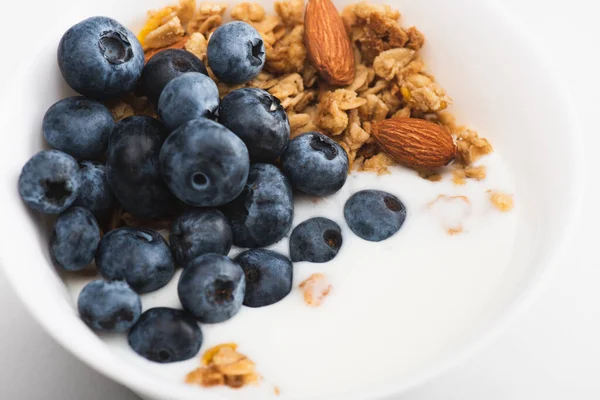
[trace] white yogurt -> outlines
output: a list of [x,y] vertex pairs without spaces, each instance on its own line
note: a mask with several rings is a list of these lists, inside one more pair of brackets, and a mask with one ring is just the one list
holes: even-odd
[[[243,398],[246,391],[264,391],[264,397],[274,396],[273,385],[278,385],[282,394],[298,398],[356,389],[374,383],[396,379],[426,364],[436,356],[452,347],[454,338],[468,333],[469,326],[475,325],[509,261],[515,236],[518,207],[510,213],[500,213],[491,206],[486,190],[494,188],[514,194],[514,180],[496,153],[483,159],[489,174],[483,182],[470,181],[464,186],[455,186],[448,177],[436,183],[423,180],[412,171],[401,167],[393,168],[391,174],[382,176],[369,173],[352,173],[339,193],[324,199],[296,198],[294,226],[311,217],[324,216],[336,221],[342,228],[343,245],[336,258],[325,264],[295,263],[294,268],[294,289],[285,299],[274,305],[257,309],[243,307],[235,317],[224,323],[202,326],[204,341],[201,351],[219,343],[234,342],[239,344],[239,350],[256,362],[259,373],[265,378],[259,386],[235,391],[225,388],[214,389],[234,398]],[[364,189],[377,189],[387,191],[399,197],[407,207],[408,215],[402,229],[388,240],[378,243],[364,241],[350,231],[343,217],[343,204],[353,193]],[[128,347],[125,335],[108,335],[103,337],[109,348],[128,362],[133,363],[162,379],[181,383],[187,373],[199,366],[199,358],[168,365],[154,364],[139,357]],[[334,288],[321,307],[311,309],[305,305],[298,284],[315,272],[325,273]],[[179,270],[168,286],[156,292],[142,296],[143,310],[157,306],[180,307],[176,291]],[[440,194],[467,196],[472,204],[470,208],[454,202],[428,207]],[[68,275],[66,281],[74,300],[85,283],[94,278]],[[447,229],[462,222],[464,232],[454,236],[448,234]],[[288,256],[288,239],[271,247]],[[241,252],[235,248],[230,256]]]

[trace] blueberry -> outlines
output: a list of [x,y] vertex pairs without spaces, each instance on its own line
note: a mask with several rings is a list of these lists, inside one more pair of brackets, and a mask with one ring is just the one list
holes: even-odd
[[96,99],[114,98],[133,90],[142,72],[144,64],[144,52],[140,43],[133,33],[115,20],[105,17],[91,17],[73,26],[63,35],[58,48],[58,62],[61,73],[68,84],[76,91],[82,95]]
[[125,282],[121,281],[108,282],[103,280],[95,280],[85,286],[79,296],[78,301],[78,308],[81,319],[91,328],[97,331],[113,333],[121,333],[126,332],[139,320],[141,313],[141,301],[139,295],[132,290]]
[[283,170],[295,188],[307,194],[318,196],[325,196],[338,192],[343,186],[347,177],[349,165],[347,154],[341,146],[331,139],[317,132],[309,132],[292,139],[281,158]]
[[160,96],[158,103],[158,113],[168,129],[172,131],[189,121],[200,118],[213,118],[216,114],[219,104],[219,93],[216,84],[208,77],[202,73],[194,72],[189,72],[171,80],[164,88]]
[[284,151],[289,141],[290,135],[290,127],[287,115],[279,100],[264,90],[253,88],[242,88],[231,92],[223,98],[219,108],[219,121],[242,139],[248,148],[251,160],[261,162],[274,162]]
[[378,242],[387,239],[398,231],[404,223],[407,211],[403,203],[395,196],[387,192],[375,190],[363,190],[352,195],[347,201],[344,207],[344,216],[351,230],[358,236],[369,241]]
[[158,289],[166,285],[171,279],[174,273],[174,262],[168,245],[164,238],[157,232],[149,229],[125,227],[108,232],[102,239],[96,253],[96,265],[101,275],[108,280],[125,280],[137,293],[147,293]]
[[77,197],[80,185],[79,167],[75,159],[69,155],[57,150],[39,151],[26,163],[21,172],[18,183],[20,196],[29,207],[37,211],[48,214],[58,214],[71,206]]
[[96,220],[90,211],[81,207],[72,207],[59,215],[54,225],[50,241],[50,254],[55,264],[66,270],[73,271],[77,271],[82,269],[93,261],[99,243],[101,238],[100,233],[100,229]]
[[203,338],[201,330],[194,318],[183,311],[164,307],[150,309],[144,312],[137,323],[130,330],[128,340],[130,347],[139,355],[151,361],[159,363],[168,363],[186,360],[196,356],[201,347]]
[[103,164],[87,161],[80,162],[80,186],[77,199],[75,200],[74,205],[84,207],[95,213],[101,213],[110,210],[113,206],[115,202],[114,196],[108,184],[106,176],[106,170]]
[[171,134],[164,143],[160,153],[160,164],[164,179],[171,190],[179,199],[190,205],[200,207],[220,206],[236,198],[243,189],[247,179],[249,167],[249,158],[247,149],[243,142],[229,130],[216,122],[206,119],[198,119],[186,123]]
[[321,217],[316,217],[303,222],[294,229],[290,237],[290,256],[293,262],[306,261],[316,263],[324,263],[333,259],[337,254],[342,244],[342,237],[341,230],[338,224],[329,219]]
[[104,156],[107,149],[109,137],[115,125],[111,111],[99,102],[79,96],[62,99],[51,106],[46,113],[43,120],[43,133],[46,140],[52,147],[67,153],[77,158],[90,159],[97,159]]
[[230,220],[232,227],[235,245],[249,248],[264,247],[275,243],[282,239],[291,229],[293,218],[293,198],[291,186],[286,177],[274,165],[257,163],[251,165],[248,180],[241,195],[232,202],[224,207],[224,212]]
[[190,312],[202,323],[218,323],[229,319],[238,312],[243,302],[246,284],[244,273],[241,267],[226,256],[215,254],[206,254],[196,258],[184,266],[178,285],[178,296],[184,308]]
[[190,52],[182,49],[166,49],[151,57],[144,67],[139,85],[143,94],[147,96],[154,104],[157,104],[161,93],[167,84],[175,78],[187,72],[198,72],[208,76],[206,68],[200,59]]
[[126,210],[133,215],[140,218],[154,218],[162,216],[172,207],[174,199],[162,177],[158,160],[161,147],[167,134],[160,122],[150,117],[142,116],[131,116],[119,122],[112,134],[106,164],[106,173],[108,182],[113,193]]
[[177,264],[183,266],[193,259],[203,254],[212,253],[227,255],[232,245],[232,234],[231,227],[228,220],[220,211],[213,209],[192,209],[185,212],[173,221],[169,237],[172,252]]
[[207,53],[208,63],[215,76],[221,81],[231,84],[239,84],[247,82],[257,76],[261,71],[265,62],[265,47],[262,39],[257,30],[247,23],[239,21],[235,21],[223,25],[216,29],[209,39]]
[[250,307],[261,307],[270,305],[278,302],[288,295],[291,291],[293,278],[293,267],[291,261],[286,257],[276,252],[264,249],[252,249],[242,253],[235,258],[235,261],[240,264],[244,272],[246,280],[246,288],[243,305]]

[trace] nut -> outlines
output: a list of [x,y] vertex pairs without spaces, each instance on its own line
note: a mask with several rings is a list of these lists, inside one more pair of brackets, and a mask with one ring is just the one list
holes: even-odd
[[308,54],[319,74],[324,80],[333,85],[346,86],[353,82],[355,74],[355,60],[350,40],[346,32],[343,22],[331,0],[309,0],[305,11],[305,32],[304,39]]
[[388,154],[397,162],[413,168],[437,168],[448,164],[456,156],[456,147],[450,133],[443,127],[429,121],[413,118],[395,118],[373,123],[372,132],[375,138],[382,148]]

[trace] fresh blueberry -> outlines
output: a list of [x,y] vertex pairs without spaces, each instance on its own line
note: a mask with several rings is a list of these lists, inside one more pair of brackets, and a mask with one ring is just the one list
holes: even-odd
[[316,263],[324,263],[333,259],[337,254],[342,244],[342,237],[341,230],[338,224],[329,219],[321,217],[316,217],[303,222],[294,229],[290,237],[290,257],[293,262],[306,261]]
[[270,305],[278,302],[288,295],[291,291],[293,278],[293,267],[291,261],[286,257],[276,252],[264,249],[252,249],[242,253],[235,258],[235,261],[240,264],[244,272],[246,280],[246,288],[243,305],[250,307],[261,307]]
[[338,192],[343,186],[347,177],[349,165],[347,154],[341,146],[331,139],[317,132],[309,132],[292,139],[281,158],[283,170],[295,188],[307,194],[318,196],[325,196]]
[[289,141],[290,135],[290,126],[287,115],[279,100],[264,90],[253,88],[242,88],[231,92],[223,98],[219,108],[219,121],[242,139],[248,148],[251,160],[259,162],[274,162],[284,151]]
[[262,39],[257,30],[245,22],[238,21],[234,21],[221,26],[212,34],[208,43],[207,53],[208,63],[215,76],[221,81],[231,84],[239,84],[247,82],[257,76],[261,71],[265,62],[265,47]]
[[21,172],[18,183],[20,196],[29,207],[37,211],[48,214],[58,214],[71,206],[77,197],[80,185],[79,166],[74,158],[67,154],[57,150],[39,151],[26,163]]
[[168,129],[172,131],[189,121],[200,118],[213,118],[216,114],[219,104],[219,95],[217,86],[209,77],[201,73],[195,72],[189,72],[171,80],[164,88],[160,96],[158,103],[158,113]]
[[129,345],[139,355],[151,361],[159,363],[168,363],[186,360],[196,356],[202,344],[203,336],[200,328],[194,318],[183,311],[164,307],[148,309],[141,316],[139,320],[131,329],[128,336]]
[[106,170],[104,165],[94,162],[84,161],[80,163],[80,187],[78,196],[73,205],[84,207],[95,213],[101,213],[109,210],[113,207],[115,200],[114,196],[108,184],[106,176]]
[[264,247],[275,243],[282,239],[290,231],[293,220],[293,198],[291,186],[286,177],[272,164],[251,164],[248,180],[241,195],[232,202],[224,207],[224,211],[230,220],[233,232],[233,241],[235,245],[249,248]]
[[190,209],[175,219],[172,224],[169,237],[171,248],[175,261],[178,265],[183,266],[198,256],[209,253],[213,253],[227,255],[232,245],[232,234],[231,227],[228,220],[220,211],[213,209]]
[[66,270],[73,271],[77,271],[82,269],[93,261],[99,243],[101,238],[100,233],[100,229],[94,215],[87,209],[80,207],[72,207],[59,215],[54,225],[50,241],[50,254],[55,264]]
[[96,99],[114,98],[133,90],[142,72],[144,65],[144,52],[140,43],[133,33],[115,20],[105,17],[92,17],[73,26],[63,35],[58,48],[58,63],[62,74],[67,83],[76,91],[82,95]]
[[351,230],[358,236],[366,240],[376,242],[384,240],[395,234],[401,227],[405,220],[407,212],[403,203],[395,196],[387,192],[375,190],[363,190],[352,195],[347,201],[344,208],[344,216]]
[[165,142],[160,153],[160,164],[163,176],[172,193],[184,202],[190,205],[200,207],[220,206],[236,198],[243,189],[247,179],[249,167],[249,158],[247,149],[242,140],[226,128],[216,122],[204,118],[188,122],[172,133]]
[[109,137],[115,125],[111,111],[99,102],[79,96],[63,99],[51,106],[44,116],[43,123],[43,133],[46,140],[52,147],[67,153],[77,158],[88,159],[97,159],[104,156],[107,149]]
[[150,117],[142,116],[133,116],[124,119],[117,124],[112,134],[106,161],[106,173],[108,182],[113,193],[126,210],[133,215],[140,218],[154,218],[162,216],[172,207],[174,199],[163,179],[160,171],[159,158],[160,149],[167,134],[160,122]]
[[96,253],[96,265],[101,275],[108,280],[125,280],[137,293],[145,293],[154,291],[166,285],[171,279],[174,273],[174,264],[170,249],[166,241],[158,232],[149,229],[124,227],[109,232],[102,238]]
[[154,104],[157,104],[161,93],[167,84],[175,78],[187,72],[197,72],[208,75],[206,68],[200,59],[190,52],[182,49],[166,49],[151,57],[144,67],[140,81],[140,86],[142,93],[146,95]]
[[178,296],[184,308],[190,312],[202,323],[218,323],[229,319],[238,312],[243,302],[246,284],[244,273],[241,267],[226,256],[215,254],[205,254],[189,262],[184,268],[178,284]]
[[93,330],[112,333],[121,333],[126,332],[137,322],[140,317],[142,309],[140,297],[124,281],[116,281],[110,282],[102,280],[95,280],[84,287],[78,298],[78,308],[81,319]]

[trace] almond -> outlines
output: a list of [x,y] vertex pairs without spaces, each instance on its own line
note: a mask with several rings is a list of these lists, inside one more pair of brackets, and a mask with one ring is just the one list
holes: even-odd
[[346,32],[342,19],[334,5],[330,0],[309,0],[305,11],[305,28],[304,41],[310,58],[322,78],[332,85],[344,86],[353,82],[355,74],[355,60],[350,40]]
[[443,127],[425,120],[413,118],[394,118],[375,123],[372,128],[373,135],[384,151],[388,154],[397,162],[413,168],[437,168],[448,164],[456,156],[456,146],[450,133]]

